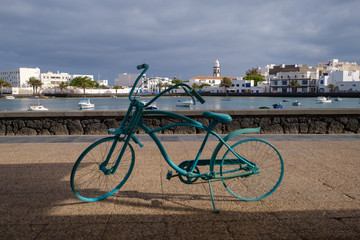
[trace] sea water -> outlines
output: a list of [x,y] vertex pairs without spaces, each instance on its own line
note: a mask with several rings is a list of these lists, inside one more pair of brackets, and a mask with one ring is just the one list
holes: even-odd
[[[203,104],[197,102],[190,108],[176,106],[176,102],[179,100],[189,100],[189,97],[164,97],[157,99],[156,104],[160,110],[185,110],[189,109],[198,110],[234,110],[257,109],[265,106],[271,108],[273,104],[280,103],[282,104],[284,109],[308,109],[341,108],[360,108],[360,102],[359,98],[345,98],[341,101],[332,101],[332,103],[317,103],[316,98],[314,97],[290,98],[278,97],[203,97],[207,101]],[[2,99],[0,101],[0,111],[26,111],[30,104],[40,103],[51,111],[68,111],[79,110],[78,105],[80,98],[60,98],[38,99],[21,98],[15,99]],[[95,103],[95,110],[126,110],[129,105],[129,99],[124,97],[119,98],[91,98],[91,103]],[[296,100],[301,102],[303,106],[293,106],[292,103]],[[150,97],[142,97],[140,101],[147,101],[151,99]]]

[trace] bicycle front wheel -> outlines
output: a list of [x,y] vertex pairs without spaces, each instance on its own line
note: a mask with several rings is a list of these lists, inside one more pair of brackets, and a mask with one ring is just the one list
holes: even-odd
[[[73,167],[70,181],[72,190],[79,199],[88,202],[92,202],[104,199],[110,196],[120,189],[128,179],[134,166],[135,156],[134,151],[130,144],[125,144],[123,139],[120,139],[114,136],[98,140],[88,147],[79,157]],[[107,158],[109,158],[107,165],[101,169],[101,166]],[[118,163],[115,173],[111,173],[112,169]],[[123,156],[118,160],[119,156],[123,149]],[[109,153],[113,146],[112,154]]]
[[259,169],[253,173],[251,167],[242,160],[238,158],[229,150],[224,154],[220,168],[220,174],[223,178],[222,179],[223,184],[228,191],[237,198],[247,201],[254,201],[262,199],[274,192],[279,185],[282,179],[284,171],[283,161],[281,155],[275,147],[263,140],[257,139],[246,139],[238,142],[231,147],[238,155],[255,165]]

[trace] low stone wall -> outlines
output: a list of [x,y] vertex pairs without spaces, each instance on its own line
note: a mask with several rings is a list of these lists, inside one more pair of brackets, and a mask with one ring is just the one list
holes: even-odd
[[[217,125],[215,130],[219,133],[225,134],[241,128],[261,127],[261,133],[266,134],[360,134],[360,109],[320,109],[298,110],[270,109],[268,110],[252,110],[230,111],[220,111],[232,115],[233,121],[230,123]],[[0,135],[90,135],[107,134],[107,129],[119,127],[125,113],[124,111],[50,111],[48,112],[0,112]],[[178,119],[170,118],[159,115],[145,116],[143,121],[151,128],[158,128],[175,122],[179,122]],[[168,134],[193,134],[204,133],[201,129],[197,129],[192,127],[176,127],[178,128],[166,129],[162,133]],[[204,124],[208,124],[209,120],[200,115],[202,111],[175,111],[198,121]],[[139,128],[136,133],[144,133]]]

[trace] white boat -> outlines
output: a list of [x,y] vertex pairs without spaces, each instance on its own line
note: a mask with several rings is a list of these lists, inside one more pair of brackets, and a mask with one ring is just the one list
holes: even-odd
[[191,100],[178,100],[176,104],[176,106],[181,107],[190,107],[193,103],[193,101]]
[[302,106],[302,103],[301,103],[296,100],[291,104],[294,106]]
[[321,96],[316,99],[317,103],[331,103],[332,101],[332,99]]
[[[158,110],[158,108],[155,101],[154,103],[153,101],[153,103],[146,107],[145,110]],[[145,105],[149,102],[146,101],[140,101]]]
[[29,109],[28,107],[28,111],[48,111],[48,108],[46,108],[42,105],[39,103],[35,104],[30,104]]
[[82,98],[78,104],[79,108],[82,109],[90,109],[94,108],[94,103],[93,105],[90,101],[90,99],[86,98],[83,99]]
[[156,103],[153,103],[151,104],[147,107],[144,109],[149,110],[158,110],[158,106],[157,108]]
[[11,95],[9,96],[5,96],[5,99],[15,99],[15,97]]
[[339,97],[337,97],[333,100],[336,101],[342,101],[343,99]]

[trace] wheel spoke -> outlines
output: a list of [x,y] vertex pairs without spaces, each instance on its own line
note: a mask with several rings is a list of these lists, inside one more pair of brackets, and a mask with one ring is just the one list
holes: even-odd
[[[262,140],[256,139],[246,139],[233,144],[232,148],[238,155],[246,159],[255,165],[259,169],[255,174],[251,174],[245,177],[226,178],[222,178],[222,182],[227,190],[236,197],[243,200],[252,201],[264,198],[271,194],[279,185],[282,179],[283,173],[283,163],[281,155],[278,152],[272,145]],[[229,160],[227,159],[231,159],[235,156],[228,150],[224,156],[220,168],[220,175],[225,177],[228,176],[235,175],[237,170],[240,174],[240,170],[238,171],[238,165],[233,165],[227,164]]]
[[[108,137],[95,142],[86,149],[76,162],[71,173],[71,186],[74,193],[82,200],[90,202],[101,200],[115,193],[128,179],[133,169],[135,157],[134,152],[130,144],[124,146],[124,140],[119,140],[115,137]],[[111,169],[115,164],[119,164],[117,167],[117,171],[113,174],[105,174],[99,167],[106,159],[110,150],[113,145],[114,141],[118,141],[112,154],[109,159],[106,169]],[[118,157],[123,147],[127,147],[126,148],[121,160],[117,163]]]

